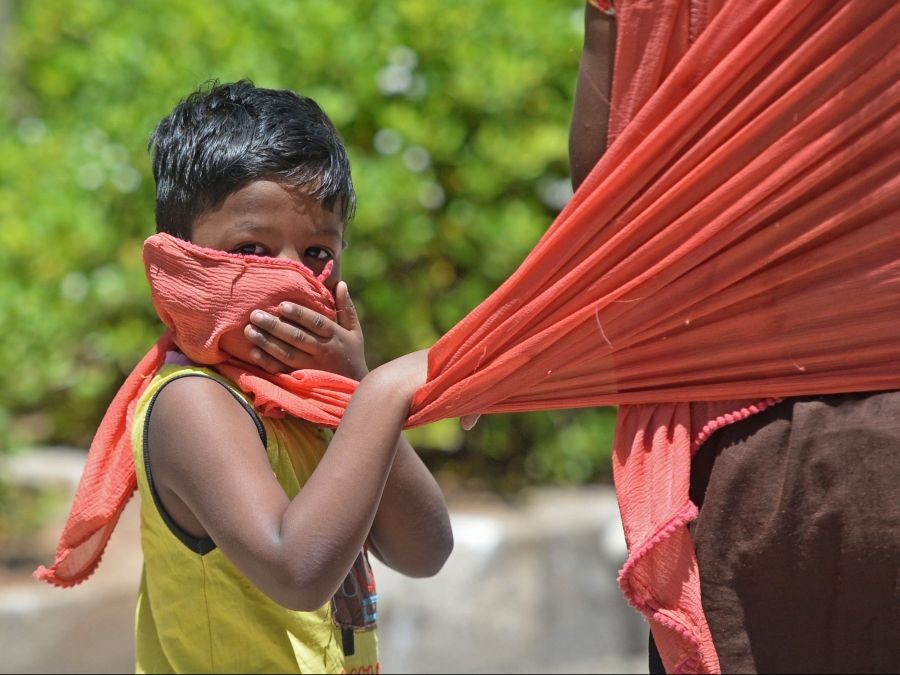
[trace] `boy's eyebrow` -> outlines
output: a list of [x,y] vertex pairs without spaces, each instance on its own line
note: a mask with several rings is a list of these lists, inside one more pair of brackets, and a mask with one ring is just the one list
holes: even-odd
[[264,222],[249,220],[240,220],[232,224],[232,227],[240,230],[249,231],[257,231],[266,230],[268,231],[277,229],[277,228]]
[[[232,227],[243,232],[255,232],[278,231],[278,227],[269,224],[263,221],[245,220],[238,220],[232,224]],[[337,226],[326,226],[319,228],[314,228],[313,234],[324,236],[332,236],[338,238],[343,239],[343,229]]]

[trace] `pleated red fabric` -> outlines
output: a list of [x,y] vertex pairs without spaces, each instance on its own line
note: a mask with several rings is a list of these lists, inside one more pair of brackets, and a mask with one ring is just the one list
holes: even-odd
[[[414,397],[409,426],[467,414],[620,404],[614,461],[616,484],[630,554],[619,580],[627,597],[648,619],[669,672],[717,672],[718,662],[700,602],[697,567],[686,525],[697,513],[687,494],[691,455],[714,428],[750,415],[784,396],[900,388],[900,36],[900,4],[850,0],[825,3],[814,0],[622,0],[616,3],[619,28],[608,151],[516,273],[429,350],[429,379]],[[351,393],[324,373],[312,372],[273,381],[263,376],[270,415],[296,404],[289,380],[304,381],[316,408],[341,407]],[[67,575],[43,576],[56,583],[86,578],[109,534],[111,509],[69,539]],[[130,379],[112,406],[97,437],[108,444],[111,430],[128,428],[126,402],[141,389]],[[110,490],[110,483],[123,478],[96,463],[88,491]],[[258,296],[246,298],[250,308],[267,306]],[[231,317],[240,330],[249,314]],[[160,349],[147,355],[152,367]]]
[[784,396],[900,388],[900,90],[899,5],[858,0],[828,3],[809,1],[624,0],[616,3],[618,30],[608,151],[518,271],[430,350],[430,379],[415,398],[413,422],[480,412],[620,404],[613,467],[629,552],[619,580],[627,599],[648,618],[668,672],[718,672],[718,662],[701,604],[697,566],[686,524],[697,515],[688,493],[691,455],[714,429],[754,414]]
[[249,364],[250,342],[242,337],[252,311],[261,308],[277,316],[279,302],[287,300],[307,306],[334,320],[335,299],[322,282],[331,273],[330,263],[317,278],[304,265],[290,260],[240,255],[200,247],[165,234],[155,234],[145,241],[143,254],[154,306],[167,330],[133,370],[111,403],[91,444],[83,473],[51,567],[38,567],[33,576],[59,587],[75,586],[95,571],[122,511],[137,487],[131,444],[131,423],[137,401],[165,360],[166,352],[176,347],[195,363],[212,367],[253,396],[255,408],[264,416],[277,417],[289,414],[335,429],[358,383],[345,377],[322,371],[308,370],[272,375]]
[[895,27],[900,7],[860,1],[824,3],[784,2],[728,3],[611,147],[518,271],[430,349],[430,380],[416,395],[412,422],[426,422],[453,414],[631,403],[709,400],[889,388],[897,384],[898,241],[898,102],[900,58]]

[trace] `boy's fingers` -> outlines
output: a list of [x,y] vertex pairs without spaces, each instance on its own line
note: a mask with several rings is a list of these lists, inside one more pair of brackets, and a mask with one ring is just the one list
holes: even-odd
[[337,284],[336,295],[337,319],[340,326],[349,331],[355,331],[359,329],[359,319],[354,305],[350,297],[348,287],[346,283],[342,281]]
[[258,348],[253,348],[250,354],[252,362],[270,374],[284,373],[288,373],[306,368],[315,368],[314,360],[308,355],[298,351],[298,356],[289,365],[282,362]]
[[283,318],[301,327],[307,331],[321,338],[328,339],[332,337],[334,333],[334,322],[314,310],[289,302],[283,302],[279,304],[279,310]]
[[267,354],[259,348],[253,348],[250,353],[251,358],[254,364],[271,374],[275,374],[281,372],[290,372],[291,368],[283,364]]
[[[261,310],[255,310],[251,315],[250,319],[252,326],[264,333],[261,340],[268,336],[284,342],[296,349],[311,353],[316,352],[322,342],[329,339],[304,326],[276,317]],[[318,321],[313,316],[309,316],[306,322],[314,325],[324,325],[325,318],[315,313],[322,320]],[[264,346],[262,342],[253,341],[260,346]],[[308,315],[312,310],[304,310]],[[248,333],[248,337],[254,337]]]
[[296,340],[293,335],[291,343],[279,339],[271,334],[252,325],[248,325],[245,329],[245,336],[256,346],[282,364],[288,365],[290,369],[296,369],[301,357],[308,356],[311,351],[315,351],[318,346],[317,341],[308,335]]

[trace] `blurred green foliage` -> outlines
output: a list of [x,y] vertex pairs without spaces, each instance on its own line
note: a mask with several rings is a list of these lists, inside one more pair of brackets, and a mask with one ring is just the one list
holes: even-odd
[[[0,313],[5,331],[0,359],[0,438],[5,448],[48,443],[87,446],[112,394],[161,330],[150,303],[140,257],[141,243],[153,230],[153,184],[146,144],[154,125],[182,98],[209,78],[227,81],[248,77],[261,86],[292,89],[317,99],[339,128],[349,148],[360,207],[350,227],[343,270],[364,321],[370,367],[410,350],[429,346],[505,279],[525,256],[568,198],[567,132],[582,37],[583,1],[458,0],[445,4],[426,0],[270,2],[170,0],[0,0]],[[608,475],[612,409],[486,417],[465,437],[451,419],[411,433],[430,465],[466,480],[477,476],[491,486],[511,490],[531,482],[582,483]]]
[[46,560],[45,556],[53,554],[47,548],[44,526],[68,507],[67,503],[71,496],[69,490],[51,483],[21,482],[9,483],[0,476],[0,568],[32,568]]

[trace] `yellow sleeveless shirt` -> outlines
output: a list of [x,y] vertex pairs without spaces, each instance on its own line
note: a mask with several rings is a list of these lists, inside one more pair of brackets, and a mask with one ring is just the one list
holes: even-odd
[[375,615],[374,583],[364,553],[333,600],[314,612],[297,612],[281,606],[255,587],[219,550],[211,540],[192,537],[171,520],[157,500],[148,471],[149,450],[145,445],[147,423],[156,395],[166,383],[184,376],[210,377],[225,386],[248,411],[257,425],[274,474],[290,499],[297,494],[322,457],[332,434],[327,430],[296,418],[273,419],[256,416],[247,398],[232,383],[211,370],[189,365],[165,365],[156,375],[137,404],[132,427],[132,442],[141,502],[141,532],[144,562],[136,613],[136,672],[141,673],[375,673],[379,671]]

